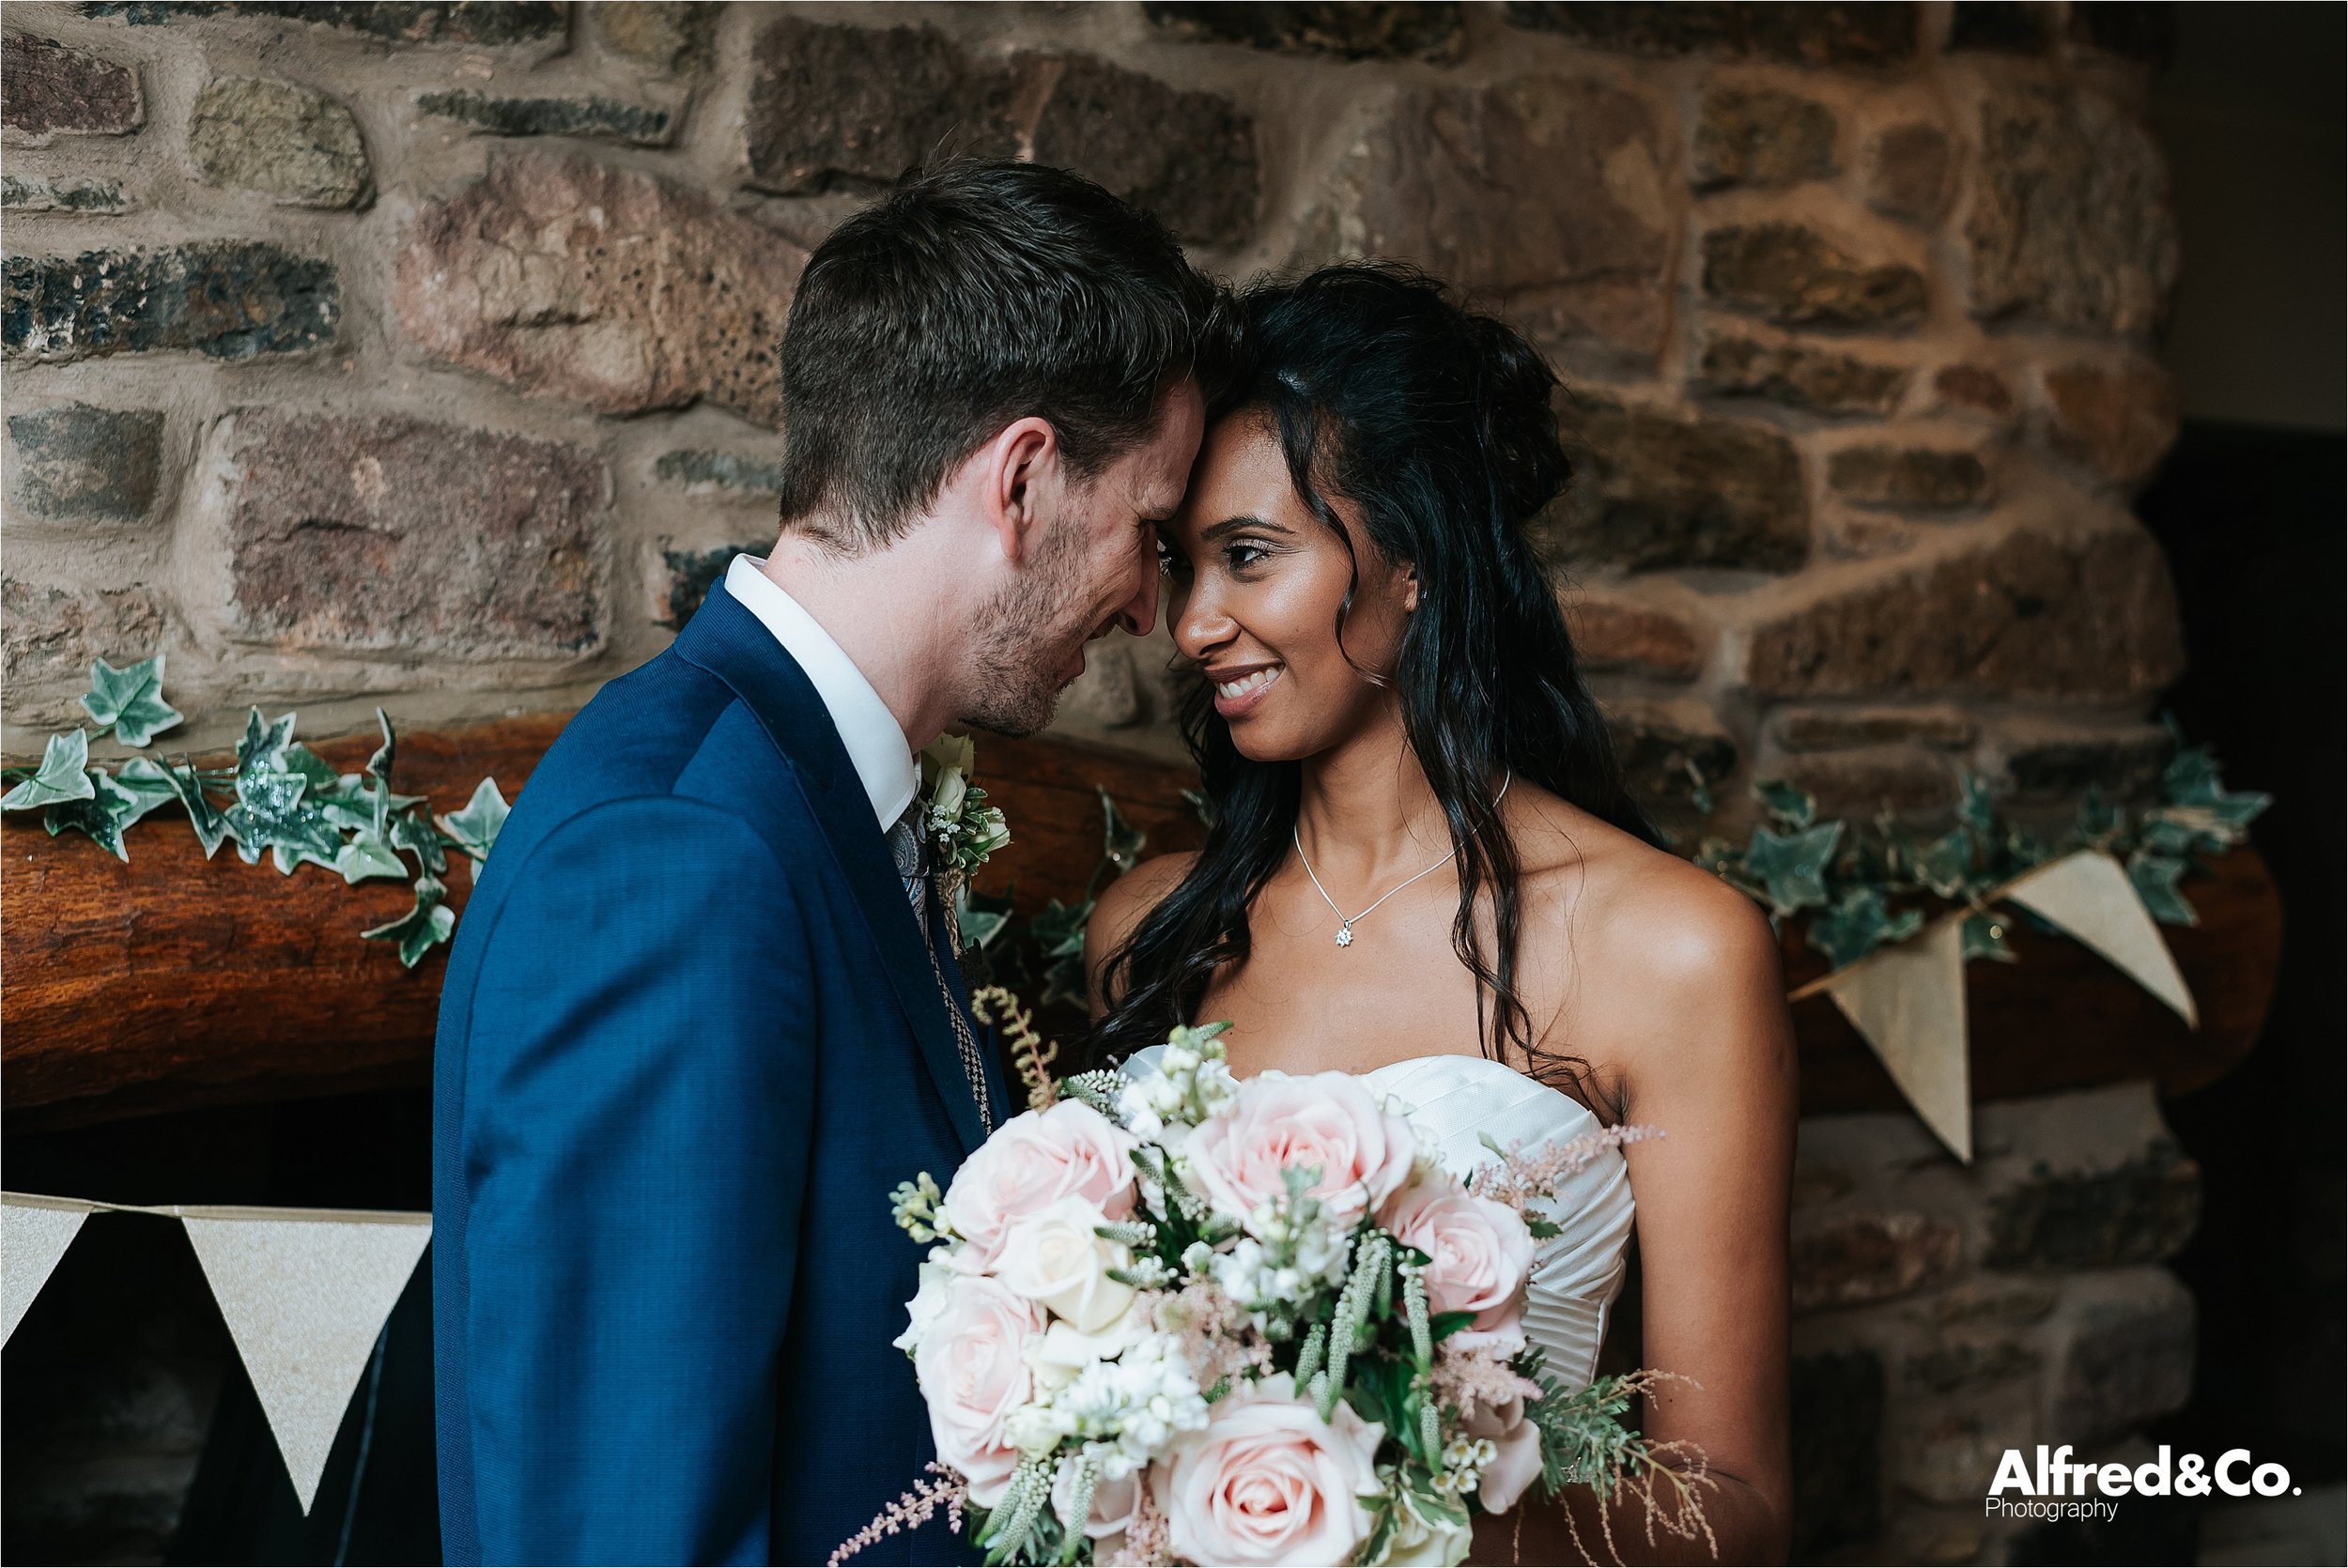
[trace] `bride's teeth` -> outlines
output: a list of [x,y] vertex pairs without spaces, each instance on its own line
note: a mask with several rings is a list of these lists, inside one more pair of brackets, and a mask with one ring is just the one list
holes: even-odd
[[1226,683],[1216,683],[1216,692],[1225,699],[1235,699],[1259,688],[1270,682],[1277,671],[1271,669],[1257,671],[1235,682]]

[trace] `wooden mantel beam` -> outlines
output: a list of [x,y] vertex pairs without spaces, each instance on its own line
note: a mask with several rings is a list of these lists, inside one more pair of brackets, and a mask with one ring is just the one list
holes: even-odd
[[[0,930],[7,966],[0,983],[0,1097],[10,1129],[61,1125],[217,1103],[304,1097],[423,1081],[427,1071],[444,953],[405,972],[388,947],[357,937],[409,908],[409,887],[388,881],[349,887],[320,867],[282,877],[268,861],[245,867],[226,846],[208,864],[186,826],[165,814],[131,831],[128,866],[76,835],[52,840],[29,813],[0,822]],[[2018,932],[2016,964],[1977,963],[1970,968],[1975,1098],[1991,1099],[2142,1076],[2180,1093],[2220,1076],[2253,1045],[2271,993],[2280,947],[2280,909],[2263,863],[2246,848],[2187,885],[2202,924],[2167,932],[2205,1021],[2198,1034],[2078,944]],[[980,779],[1012,820],[1014,839],[981,880],[991,891],[1015,884],[1024,913],[1079,895],[1100,853],[1099,787],[1160,850],[1196,845],[1202,832],[1183,796],[1185,771],[1051,739],[983,741]],[[402,736],[395,785],[453,812],[485,776],[514,795],[567,716],[544,715]],[[1897,1091],[1829,1000],[1818,996],[1797,1006],[1804,1115],[1902,1108]],[[376,742],[365,734],[316,746],[338,769],[359,768]],[[1788,986],[1822,972],[1824,963],[1787,933]],[[471,876],[456,868],[448,883],[460,915]]]

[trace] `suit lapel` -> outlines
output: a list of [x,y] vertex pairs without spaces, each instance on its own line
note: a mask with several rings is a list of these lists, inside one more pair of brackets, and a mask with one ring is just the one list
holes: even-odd
[[983,1142],[984,1133],[922,934],[865,791],[820,697],[796,663],[758,619],[726,592],[720,580],[679,636],[673,647],[678,655],[719,677],[744,700],[808,783],[808,796],[882,959],[882,963],[919,1043],[920,1053],[967,1153]]

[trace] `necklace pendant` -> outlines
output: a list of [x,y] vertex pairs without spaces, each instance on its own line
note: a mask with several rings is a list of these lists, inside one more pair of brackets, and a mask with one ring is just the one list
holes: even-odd
[[1352,926],[1350,921],[1341,924],[1336,934],[1335,941],[1336,945],[1340,947],[1350,946],[1353,940]]

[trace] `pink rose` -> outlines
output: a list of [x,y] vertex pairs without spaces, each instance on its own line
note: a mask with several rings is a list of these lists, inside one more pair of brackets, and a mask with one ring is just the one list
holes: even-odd
[[1213,1405],[1207,1427],[1183,1438],[1170,1456],[1154,1466],[1151,1488],[1167,1514],[1171,1544],[1178,1557],[1194,1563],[1333,1565],[1350,1560],[1373,1526],[1362,1498],[1380,1489],[1373,1463],[1383,1427],[1365,1421],[1341,1400],[1326,1423],[1310,1404],[1295,1398],[1290,1374],[1284,1374],[1239,1386]]
[[938,1459],[968,1478],[972,1501],[988,1508],[999,1500],[1022,1456],[1004,1436],[1005,1417],[1030,1398],[1030,1378],[1024,1354],[1029,1340],[1044,1331],[1044,1311],[988,1277],[962,1273],[951,1278],[945,1300],[921,1339],[915,1357],[918,1381],[928,1407]]
[[1384,1110],[1377,1098],[1351,1074],[1330,1071],[1297,1078],[1271,1072],[1240,1083],[1230,1109],[1199,1124],[1184,1149],[1193,1186],[1217,1208],[1233,1219],[1246,1223],[1259,1203],[1285,1194],[1282,1169],[1318,1167],[1321,1175],[1309,1190],[1337,1222],[1349,1225],[1384,1202],[1412,1173],[1416,1145],[1408,1121]]
[[1130,1158],[1138,1142],[1082,1101],[1064,1099],[1044,1112],[1025,1112],[1005,1123],[961,1166],[945,1194],[942,1211],[966,1245],[955,1260],[958,1267],[985,1270],[994,1268],[1012,1222],[1048,1207],[1064,1196],[1079,1195],[1098,1207],[1108,1221],[1123,1220],[1132,1214],[1135,1200],[1135,1170]]
[[1478,1498],[1487,1512],[1499,1514],[1509,1510],[1542,1473],[1538,1427],[1523,1418],[1522,1397],[1515,1397],[1496,1407],[1480,1404],[1463,1420],[1460,1430],[1469,1437],[1492,1439],[1497,1451],[1496,1458],[1481,1469]]
[[1504,1204],[1472,1195],[1449,1184],[1417,1183],[1404,1190],[1383,1217],[1384,1225],[1399,1241],[1427,1254],[1431,1261],[1423,1275],[1432,1313],[1467,1312],[1475,1314],[1470,1325],[1452,1338],[1458,1347],[1522,1348],[1522,1300],[1534,1258],[1533,1237],[1520,1215]]

